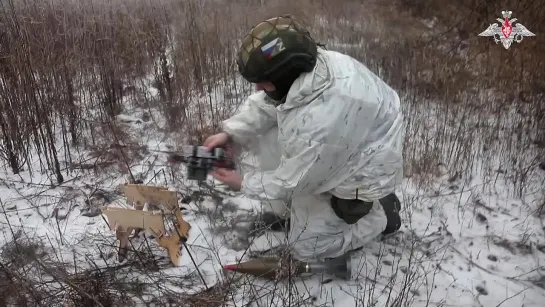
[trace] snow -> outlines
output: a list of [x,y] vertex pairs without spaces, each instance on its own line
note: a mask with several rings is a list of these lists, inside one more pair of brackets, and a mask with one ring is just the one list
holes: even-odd
[[[402,202],[404,224],[399,234],[383,242],[373,242],[353,256],[355,281],[342,281],[326,276],[316,276],[291,283],[270,282],[246,277],[239,281],[227,304],[241,306],[252,301],[254,305],[294,306],[298,304],[306,306],[460,306],[542,306],[545,298],[545,240],[543,222],[536,216],[544,176],[536,176],[528,179],[525,194],[518,198],[511,195],[509,177],[499,172],[493,184],[485,184],[485,179],[474,173],[470,181],[458,182],[444,175],[432,186],[423,187],[413,178],[406,178],[398,192]],[[183,167],[171,169],[166,162],[166,156],[153,150],[169,150],[178,145],[172,135],[164,132],[164,122],[159,112],[135,107],[116,117],[118,122],[135,138],[149,149],[130,169],[147,184],[167,185],[181,194],[184,218],[192,226],[187,246],[192,257],[183,248],[181,267],[171,267],[164,251],[153,240],[133,239],[133,247],[140,251],[138,255],[128,254],[131,260],[146,254],[155,258],[160,269],[127,269],[122,273],[141,282],[161,283],[161,287],[150,287],[142,298],[151,298],[160,291],[188,294],[202,291],[205,287],[199,273],[208,287],[231,278],[222,271],[222,266],[246,258],[248,246],[255,248],[283,240],[277,235],[249,240],[244,230],[250,223],[251,217],[260,211],[259,203],[226,189],[216,182],[214,193],[183,178]],[[51,174],[25,171],[17,175],[10,174],[5,165],[0,178],[0,230],[0,246],[5,246],[15,238],[25,237],[40,241],[45,245],[50,258],[58,259],[68,271],[82,270],[92,265],[110,267],[118,265],[116,257],[117,240],[104,219],[95,209],[102,204],[124,204],[117,185],[127,182],[129,178],[114,165],[101,172],[68,169],[62,173],[66,181],[60,185],[52,184]],[[154,119],[151,123],[142,119],[145,112],[151,113]],[[88,158],[87,152],[82,152],[75,160]],[[395,305],[401,297],[404,303]],[[224,97],[216,94],[209,97]]]

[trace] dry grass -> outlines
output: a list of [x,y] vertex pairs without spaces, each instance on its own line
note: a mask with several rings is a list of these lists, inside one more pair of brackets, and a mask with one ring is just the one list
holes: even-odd
[[[250,26],[263,19],[288,12],[309,26],[317,39],[331,49],[345,52],[362,61],[399,91],[407,121],[407,133],[405,143],[405,175],[419,180],[423,189],[429,186],[437,175],[446,175],[455,179],[471,180],[471,174],[478,170],[485,182],[492,182],[499,171],[511,177],[513,193],[522,194],[530,177],[540,170],[545,154],[545,39],[542,18],[545,9],[536,1],[522,0],[510,8],[519,20],[537,35],[505,50],[490,39],[476,36],[505,9],[501,4],[492,5],[487,1],[465,0],[453,5],[447,1],[353,1],[315,0],[296,1],[278,0],[265,2],[254,0],[215,1],[133,0],[101,1],[48,0],[42,1],[4,0],[0,5],[0,158],[13,173],[48,170],[59,184],[64,181],[62,161],[70,161],[71,154],[84,145],[98,150],[135,142],[112,119],[129,107],[160,110],[170,131],[183,131],[183,141],[198,143],[218,129],[220,121],[233,113],[252,88],[235,73],[234,54],[241,39]],[[111,154],[126,162],[131,159],[121,149]],[[40,169],[32,169],[31,160],[40,159]],[[151,96],[148,89],[151,83],[159,97]],[[3,275],[11,272],[3,267]]]
[[[544,52],[543,38],[538,35],[506,50],[486,39],[476,35],[498,16],[501,7],[486,6],[481,2],[467,0],[456,6],[437,1],[425,5],[421,2],[391,1],[389,5],[376,1],[298,1],[276,0],[263,4],[259,1],[145,1],[133,0],[76,2],[67,0],[52,0],[41,3],[9,0],[2,3],[0,22],[3,26],[0,35],[0,74],[2,157],[15,174],[25,168],[32,170],[29,162],[34,152],[42,161],[42,168],[52,170],[58,182],[63,182],[61,160],[69,160],[73,147],[79,144],[96,144],[97,126],[106,139],[123,139],[111,124],[111,119],[131,103],[144,108],[159,107],[171,131],[184,131],[188,142],[197,143],[219,128],[219,122],[234,112],[252,86],[241,81],[235,70],[234,54],[242,36],[251,25],[264,18],[285,13],[292,13],[310,27],[316,38],[333,49],[343,51],[361,60],[398,90],[402,96],[408,125],[405,149],[407,175],[426,178],[437,173],[438,165],[446,165],[451,175],[468,173],[473,169],[479,169],[489,177],[491,166],[501,165],[507,173],[513,170],[513,189],[521,193],[525,180],[541,161],[537,159],[545,145],[543,126]],[[516,9],[515,17],[539,34],[541,10],[536,1],[522,1]],[[151,97],[145,88],[151,81],[160,98]],[[54,139],[59,131],[63,135],[61,144]],[[520,152],[531,152],[532,156],[520,157]],[[222,87],[223,98],[217,95],[217,87]],[[486,163],[474,166],[477,157]],[[63,148],[67,159],[57,156]]]

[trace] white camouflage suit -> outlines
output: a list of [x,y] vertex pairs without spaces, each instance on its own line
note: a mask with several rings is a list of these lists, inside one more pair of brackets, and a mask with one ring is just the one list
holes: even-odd
[[[261,169],[243,174],[242,191],[248,197],[270,203],[277,214],[283,214],[283,204],[291,200],[290,212],[291,222],[289,237],[293,255],[300,260],[321,260],[340,256],[353,249],[358,248],[377,237],[386,228],[386,214],[377,200],[395,191],[402,179],[402,166],[403,118],[397,93],[359,62],[348,56],[337,52],[319,49],[317,63],[312,72],[302,74],[293,84],[284,103],[275,108],[262,90],[248,97],[244,109],[224,122],[223,128],[237,143],[248,144],[259,136],[260,144],[258,151]],[[372,210],[355,224],[350,225],[337,217],[330,205],[331,195],[346,199],[356,199],[374,202]]]

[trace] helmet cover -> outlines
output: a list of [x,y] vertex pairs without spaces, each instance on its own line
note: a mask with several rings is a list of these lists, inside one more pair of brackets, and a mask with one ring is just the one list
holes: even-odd
[[286,83],[286,78],[295,80],[300,73],[312,71],[316,63],[317,51],[317,44],[311,37],[308,31],[304,29],[301,25],[289,16],[282,16],[269,19],[260,23],[251,29],[250,33],[246,35],[241,46],[237,56],[237,62],[240,73],[246,80],[253,83],[268,82],[275,84]]

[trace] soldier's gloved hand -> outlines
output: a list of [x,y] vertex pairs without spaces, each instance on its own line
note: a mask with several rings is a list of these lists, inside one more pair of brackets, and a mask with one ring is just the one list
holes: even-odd
[[221,132],[219,133],[211,136],[207,138],[204,142],[203,146],[205,146],[208,150],[212,150],[212,149],[217,147],[221,147],[227,144],[230,138],[228,134],[225,132]]
[[224,183],[234,190],[240,190],[241,188],[243,177],[238,173],[232,170],[227,169],[223,168],[217,168],[212,171],[211,170],[211,175],[216,179]]

